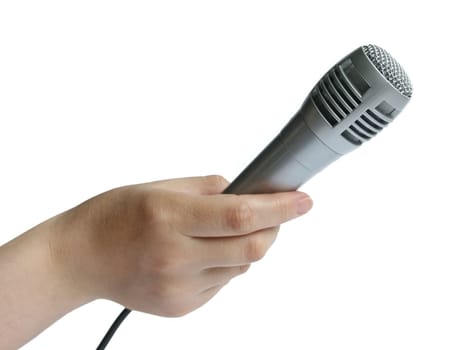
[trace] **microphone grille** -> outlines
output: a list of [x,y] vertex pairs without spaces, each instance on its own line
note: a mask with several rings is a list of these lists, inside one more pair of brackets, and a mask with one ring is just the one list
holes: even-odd
[[407,74],[398,62],[385,50],[375,45],[365,45],[363,48],[364,52],[378,70],[399,92],[408,97],[411,97],[412,93],[412,84]]

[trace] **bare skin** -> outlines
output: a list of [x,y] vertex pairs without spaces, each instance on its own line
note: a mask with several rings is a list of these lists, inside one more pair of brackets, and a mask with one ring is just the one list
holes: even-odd
[[33,228],[0,248],[0,349],[15,349],[26,343],[50,325],[72,310],[97,299],[110,299],[131,309],[168,317],[181,316],[198,308],[208,301],[233,278],[247,271],[251,263],[261,259],[275,240],[280,224],[306,213],[312,206],[312,201],[306,194],[299,192],[240,196],[220,194],[228,184],[221,176],[208,176],[167,180],[118,188],[99,195]]

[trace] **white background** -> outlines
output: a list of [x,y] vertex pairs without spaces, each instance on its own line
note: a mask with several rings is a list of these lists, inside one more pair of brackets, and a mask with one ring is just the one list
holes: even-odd
[[[468,226],[466,222],[467,78],[466,12],[462,1],[231,1],[1,1],[0,14],[0,243],[6,242],[32,226],[96,194],[120,185],[167,178],[218,173],[232,180],[294,114],[311,88],[328,68],[361,44],[374,43],[390,51],[405,68],[414,83],[414,96],[406,109],[389,128],[369,143],[332,165],[302,188],[315,199],[315,207],[307,216],[284,226],[278,240],[265,259],[253,266],[249,273],[233,281],[207,305],[183,318],[169,319],[133,312],[110,343],[109,349],[343,349],[468,349]],[[98,301],[72,312],[32,341],[23,349],[93,349],[122,307],[107,301]]]

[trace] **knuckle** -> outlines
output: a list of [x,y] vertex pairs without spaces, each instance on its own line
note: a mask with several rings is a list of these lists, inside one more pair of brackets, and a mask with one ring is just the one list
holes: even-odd
[[163,293],[165,294],[160,294],[156,296],[157,300],[162,303],[159,310],[158,310],[157,314],[164,317],[169,317],[174,318],[183,316],[187,314],[192,310],[186,303],[188,296],[178,298],[173,295],[179,291],[172,289],[174,288],[169,288]]
[[152,264],[152,272],[155,278],[160,278],[163,276],[170,276],[178,270],[178,265],[175,259],[172,257],[166,254],[159,254],[161,255],[153,259]]
[[227,221],[227,226],[234,231],[239,233],[248,232],[253,225],[255,218],[255,213],[252,208],[247,201],[243,200],[236,205],[228,210],[226,219]]
[[165,229],[170,225],[174,218],[172,212],[168,208],[168,200],[163,193],[144,192],[141,196],[139,208],[141,219],[140,223],[143,227],[148,228],[155,230]]
[[229,182],[223,177],[219,175],[207,175],[209,176],[205,176],[205,180],[209,185],[209,186],[213,188],[213,192],[220,192],[222,191],[228,186]]
[[158,280],[159,284],[157,287],[157,291],[154,294],[155,298],[161,301],[165,304],[170,305],[171,303],[175,298],[179,291],[178,289],[170,279],[165,279],[161,278]]
[[276,204],[276,208],[277,214],[281,221],[287,220],[287,219],[292,217],[293,215],[293,211],[295,211],[291,208],[291,204],[283,200],[277,200]]
[[172,318],[177,318],[182,317],[186,315],[192,311],[192,310],[188,308],[175,307],[172,309],[168,310],[165,316],[165,317]]
[[239,275],[241,275],[247,272],[249,269],[251,265],[249,264],[245,264],[247,265],[243,265],[239,266]]
[[139,203],[139,207],[143,222],[144,223],[153,223],[158,221],[159,217],[159,210],[157,201],[155,197],[152,193],[145,191],[140,196]]
[[188,256],[184,249],[180,247],[179,242],[173,242],[165,243],[161,242],[161,249],[156,253],[152,253],[152,257],[149,260],[152,274],[155,279],[166,278],[170,279],[189,269],[191,262],[191,256]]
[[259,235],[254,235],[247,238],[245,249],[245,254],[247,261],[254,262],[259,260],[263,258],[267,251],[269,246],[263,238]]
[[271,228],[271,232],[275,235],[276,235],[278,234],[280,230],[280,226],[276,226]]

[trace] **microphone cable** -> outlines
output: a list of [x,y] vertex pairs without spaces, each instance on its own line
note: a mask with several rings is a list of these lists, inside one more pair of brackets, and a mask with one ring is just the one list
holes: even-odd
[[110,327],[105,335],[96,349],[97,350],[104,350],[121,324],[132,310],[125,308],[118,316]]

